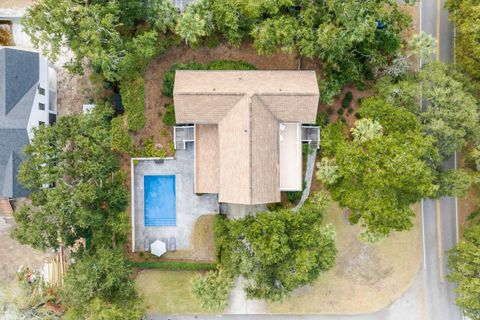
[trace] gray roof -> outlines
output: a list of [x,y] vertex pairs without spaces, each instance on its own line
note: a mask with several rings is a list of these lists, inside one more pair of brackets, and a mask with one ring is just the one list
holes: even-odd
[[38,53],[31,52],[10,48],[0,48],[0,196],[5,196],[14,198],[28,195],[28,191],[21,187],[17,179],[17,175],[18,169],[23,158],[23,149],[29,142],[27,126],[38,84],[39,78],[39,57]]

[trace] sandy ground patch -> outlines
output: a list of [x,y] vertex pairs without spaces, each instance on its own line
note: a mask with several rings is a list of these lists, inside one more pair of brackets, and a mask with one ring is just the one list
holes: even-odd
[[[401,296],[410,286],[420,269],[422,250],[420,223],[418,217],[414,228],[407,232],[396,233],[377,244],[367,244],[358,239],[360,231],[360,226],[350,226],[339,207],[334,204],[329,214],[326,218],[326,222],[333,224],[337,232],[336,244],[338,251],[336,266],[331,270],[320,277],[313,286],[308,286],[295,291],[291,299],[282,304],[270,304],[271,313],[301,314],[305,313],[340,314],[362,313],[380,310]],[[417,214],[420,206],[415,205]]]
[[21,265],[27,266],[31,268],[37,268],[41,267],[46,259],[53,256],[53,254],[36,250],[27,245],[22,245],[18,242],[10,237],[10,232],[14,226],[14,221],[9,221],[6,226],[0,226],[0,282],[7,282],[13,280],[17,271]]

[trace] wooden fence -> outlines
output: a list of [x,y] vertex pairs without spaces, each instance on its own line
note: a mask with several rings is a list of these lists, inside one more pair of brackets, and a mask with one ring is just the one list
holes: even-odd
[[70,263],[68,256],[68,250],[61,248],[58,253],[54,256],[50,262],[45,262],[42,268],[41,272],[44,280],[47,285],[53,287],[58,287],[63,285],[63,279],[66,272]]

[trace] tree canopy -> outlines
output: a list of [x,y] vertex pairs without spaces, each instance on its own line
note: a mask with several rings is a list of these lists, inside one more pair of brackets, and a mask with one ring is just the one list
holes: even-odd
[[132,64],[138,69],[142,68],[131,59],[133,55],[139,60],[150,58],[156,53],[164,49],[164,44],[159,40],[159,36],[173,30],[179,15],[176,9],[169,0],[152,0],[147,7],[144,1],[133,0],[97,0],[81,2],[73,0],[40,0],[30,7],[22,21],[25,31],[31,38],[34,45],[40,48],[53,62],[69,48],[75,56],[69,65],[77,71],[81,71],[81,65],[85,58],[110,81],[114,81],[128,75]]
[[[452,66],[437,62],[428,64],[418,73],[397,81],[393,81],[387,77],[378,81],[375,87],[376,93],[390,103],[400,107],[404,107],[417,115],[426,132],[434,137],[442,158],[446,159],[452,155],[454,151],[459,150],[469,141],[476,142],[480,137],[480,133],[478,124],[480,120],[480,114],[478,102],[475,96],[475,89],[469,81],[468,77]],[[424,101],[424,110],[420,110],[419,105],[420,92]]]
[[449,18],[456,27],[455,46],[455,50],[456,62],[462,66],[471,76],[478,80],[480,79],[480,61],[478,58],[480,55],[480,31],[478,28],[478,22],[480,18],[480,1],[476,0],[446,0],[445,5],[449,12]]
[[252,38],[254,46],[260,54],[271,54],[278,51],[296,54],[303,57],[318,58],[323,62],[326,81],[321,95],[326,101],[330,101],[343,85],[351,81],[358,83],[362,81],[362,73],[369,67],[385,67],[398,52],[401,46],[400,32],[409,27],[411,18],[400,10],[396,0],[369,0],[365,1],[355,0],[335,0],[319,2],[300,0],[295,1],[291,0],[274,1],[268,0],[255,1],[247,0],[240,1],[232,0],[202,0],[186,8],[185,14],[181,17],[177,26],[177,33],[189,43],[196,44],[201,38],[214,33],[220,33],[232,44],[237,45],[243,40]]
[[464,314],[473,320],[480,320],[480,280],[479,276],[480,272],[480,224],[476,223],[466,228],[464,231],[462,240],[448,253],[448,265],[450,272],[448,279],[456,283],[456,290],[458,294],[456,302],[463,310]]
[[31,195],[32,205],[23,206],[15,215],[17,226],[11,234],[20,241],[39,249],[57,248],[61,245],[72,245],[77,239],[84,238],[92,239],[92,246],[96,243],[114,246],[126,239],[126,232],[128,228],[127,216],[124,212],[128,204],[128,195],[123,184],[124,176],[119,170],[118,160],[111,150],[110,120],[112,109],[107,105],[97,105],[92,113],[61,117],[54,126],[40,126],[34,130],[34,137],[30,145],[25,148],[26,159],[22,162],[18,176],[21,183],[32,191]]
[[141,305],[134,287],[134,282],[131,276],[131,269],[124,257],[122,249],[113,250],[109,248],[99,248],[93,253],[82,252],[75,257],[77,261],[71,266],[66,275],[64,285],[61,290],[61,295],[66,306],[70,307],[65,316],[66,319],[111,319],[140,319],[144,312],[140,307]]
[[233,275],[242,275],[245,279],[245,290],[248,297],[266,299],[270,301],[280,301],[289,295],[293,289],[312,283],[322,272],[330,269],[334,264],[336,253],[334,242],[335,233],[331,226],[322,226],[322,219],[328,204],[326,196],[321,196],[305,204],[298,213],[285,209],[269,212],[263,212],[238,220],[217,219],[215,227],[216,242],[221,268]]
[[408,230],[412,225],[411,218],[415,216],[409,206],[425,197],[433,196],[439,187],[435,185],[435,175],[429,163],[438,162],[438,155],[433,145],[434,140],[423,132],[414,114],[406,110],[394,107],[382,99],[370,98],[363,101],[360,111],[362,118],[351,131],[351,135],[345,135],[345,126],[341,123],[330,125],[323,130],[321,143],[325,157],[320,164],[317,176],[329,189],[333,198],[343,207],[347,207],[352,210],[351,221],[361,223],[365,228],[364,236],[387,236],[392,231]]

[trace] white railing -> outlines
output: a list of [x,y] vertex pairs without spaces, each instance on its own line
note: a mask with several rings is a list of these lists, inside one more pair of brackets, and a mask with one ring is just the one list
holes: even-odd
[[319,126],[311,125],[302,125],[302,142],[307,142],[314,149],[319,149],[320,147],[320,130]]
[[194,135],[195,127],[194,125],[189,125],[187,126],[175,126],[174,129],[174,143],[175,149],[185,149],[186,147],[186,142],[193,142],[195,139]]

